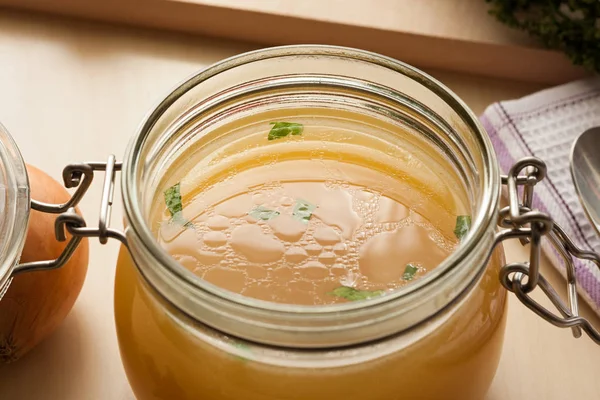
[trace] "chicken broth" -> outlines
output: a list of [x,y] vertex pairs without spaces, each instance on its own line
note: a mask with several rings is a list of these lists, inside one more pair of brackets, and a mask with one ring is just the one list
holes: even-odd
[[[273,302],[306,305],[323,305],[357,300],[382,295],[419,278],[434,268],[455,249],[461,235],[454,232],[458,224],[468,223],[463,199],[457,193],[457,177],[438,163],[410,133],[390,124],[345,112],[301,109],[278,114],[257,115],[220,128],[234,139],[208,156],[192,149],[178,162],[158,193],[153,212],[158,241],[180,264],[210,283],[245,296]],[[394,135],[401,140],[381,140]],[[220,132],[212,132],[212,138],[218,138]]]
[[[468,199],[450,164],[413,135],[409,130],[361,115],[331,110],[299,109],[251,116],[208,132],[181,155],[160,183],[150,215],[159,244],[185,268],[209,283],[243,296],[273,302],[313,307],[379,297],[423,277],[455,249],[470,227]],[[496,250],[484,274],[468,294],[431,319],[377,343],[368,342],[345,348],[299,349],[274,347],[241,339],[190,318],[166,302],[137,271],[126,249],[122,249],[118,264],[115,291],[116,323],[122,358],[131,385],[138,399],[271,400],[328,400],[341,397],[375,400],[423,399],[481,400],[497,368],[504,329],[505,293],[497,278],[503,256]]]

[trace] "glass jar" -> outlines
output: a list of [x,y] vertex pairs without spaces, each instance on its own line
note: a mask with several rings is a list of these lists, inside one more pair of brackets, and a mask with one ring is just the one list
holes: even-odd
[[30,194],[27,174],[25,164],[16,144],[4,127],[0,123],[0,250],[0,301],[7,290],[12,278],[14,270],[18,263],[26,238],[30,207]]
[[[115,291],[115,317],[123,364],[137,399],[276,400],[323,400],[338,396],[378,399],[482,399],[493,378],[501,351],[505,320],[506,293],[497,278],[503,262],[500,250],[488,257],[496,239],[500,176],[490,142],[474,116],[458,98],[438,82],[418,70],[391,59],[358,50],[316,46],[294,46],[257,51],[229,59],[196,74],[173,91],[143,122],[124,160],[123,190],[129,251],[123,247],[118,262]],[[208,157],[232,140],[227,134],[213,134],[219,126],[252,113],[295,108],[299,106],[348,110],[390,122],[436,154],[438,161],[458,175],[457,188],[467,199],[473,220],[472,230],[457,250],[433,271],[409,285],[383,297],[347,304],[323,306],[282,305],[241,296],[216,287],[183,268],[158,245],[149,226],[151,208],[166,173],[192,145]],[[407,138],[386,138],[401,142]]]

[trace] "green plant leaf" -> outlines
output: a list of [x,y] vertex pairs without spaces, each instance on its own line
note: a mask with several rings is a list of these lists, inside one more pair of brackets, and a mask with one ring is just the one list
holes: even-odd
[[165,190],[164,195],[165,202],[168,210],[173,218],[177,213],[182,213],[182,199],[180,191],[180,183],[176,183],[176,184],[172,186]]
[[461,241],[463,240],[463,239],[468,233],[470,229],[471,225],[471,216],[469,215],[461,215],[456,217],[456,223],[454,231],[455,236]]
[[[233,347],[237,348],[241,350],[246,353],[250,354],[251,350],[250,346],[244,343],[238,342],[233,342]],[[236,358],[244,362],[248,362],[250,360],[247,358],[239,355],[235,355]]]
[[522,30],[536,38],[546,47],[561,50],[569,57],[574,64],[581,65],[590,70],[600,72],[600,23],[600,3],[596,0],[486,0],[490,5],[490,14],[494,15],[499,21],[513,28]]
[[164,195],[166,205],[168,210],[171,215],[171,219],[170,222],[179,224],[187,228],[194,229],[194,224],[183,217],[182,209],[183,209],[181,193],[180,192],[180,183],[178,183],[165,190]]
[[303,125],[298,123],[282,122],[272,122],[269,124],[273,125],[268,135],[268,140],[273,140],[285,137],[290,135],[301,135],[303,131],[304,127]]
[[194,229],[195,225],[190,221],[189,221],[183,217],[183,212],[179,211],[172,216],[169,222],[171,223],[175,223],[181,225],[186,228],[190,229]]
[[403,276],[403,280],[408,281],[412,280],[418,271],[418,267],[413,265],[414,264],[407,264],[404,271]]
[[363,300],[379,296],[385,294],[384,290],[377,290],[373,291],[365,290],[361,290],[346,286],[340,286],[327,294],[334,296],[344,298],[351,301]]
[[316,206],[302,199],[298,199],[295,204],[292,214],[294,218],[307,224],[312,216],[313,212],[316,208]]
[[276,211],[277,210],[272,210],[262,206],[258,206],[249,212],[248,214],[252,217],[258,220],[268,221],[269,220],[274,218],[280,215],[280,212]]

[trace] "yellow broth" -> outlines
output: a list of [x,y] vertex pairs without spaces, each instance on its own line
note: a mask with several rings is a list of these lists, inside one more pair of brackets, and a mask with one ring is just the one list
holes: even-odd
[[[460,181],[445,161],[409,131],[364,115],[332,110],[297,109],[255,115],[215,129],[182,155],[162,180],[150,215],[158,243],[185,268],[205,280],[237,294],[273,302],[303,305],[328,305],[384,295],[427,274],[457,247],[461,234],[454,234],[458,217],[470,214]],[[142,278],[124,248],[118,262],[115,292],[116,323],[122,358],[131,386],[139,400],[326,400],[345,398],[376,400],[424,399],[455,400],[482,400],[497,368],[504,330],[505,293],[497,278],[502,259],[501,252],[495,252],[481,281],[461,302],[451,305],[438,316],[392,338],[344,349],[325,349],[307,353],[298,350],[269,348],[231,337],[191,320],[162,299]],[[301,124],[301,133],[289,128],[287,135],[269,140],[274,121]]]

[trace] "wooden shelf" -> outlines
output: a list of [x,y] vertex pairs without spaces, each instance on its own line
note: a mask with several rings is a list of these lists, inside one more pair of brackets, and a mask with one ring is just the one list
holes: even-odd
[[57,14],[115,23],[200,34],[268,45],[307,43],[333,44],[361,48],[381,53],[424,68],[433,68],[478,75],[549,84],[558,84],[585,76],[585,71],[574,66],[560,53],[540,48],[531,39],[500,24],[487,14],[487,4],[483,0],[281,0],[13,0],[0,0],[0,6]]

